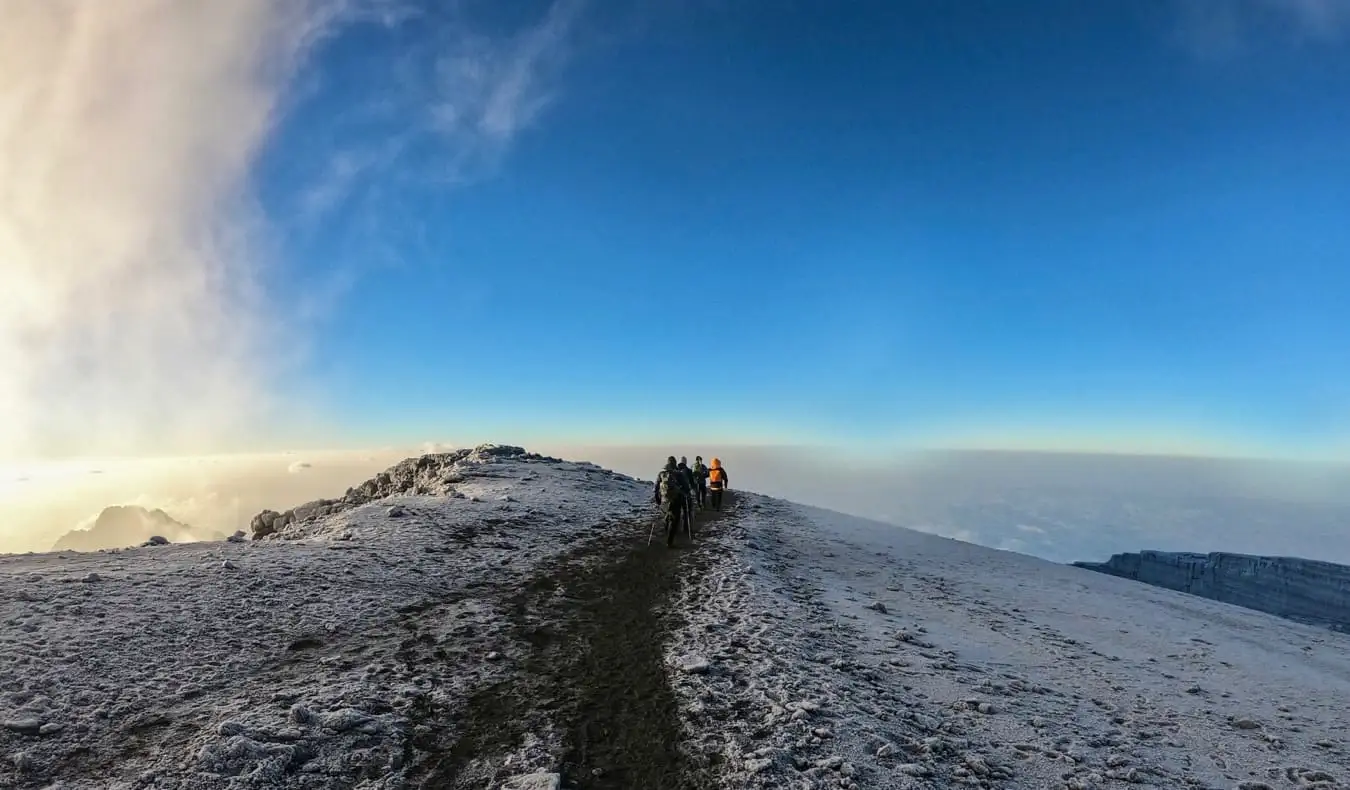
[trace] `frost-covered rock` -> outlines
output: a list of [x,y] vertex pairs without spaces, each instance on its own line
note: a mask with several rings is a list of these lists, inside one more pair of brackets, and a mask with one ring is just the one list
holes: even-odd
[[[302,537],[313,523],[371,502],[399,496],[466,496],[455,488],[472,479],[483,467],[505,460],[526,462],[539,461],[557,464],[562,462],[558,459],[531,453],[518,446],[487,444],[472,448],[408,458],[359,485],[349,488],[342,498],[313,500],[281,513],[271,510],[260,511],[251,521],[250,530],[255,540]],[[394,503],[385,511],[388,518],[399,518],[408,514],[403,504]],[[499,498],[512,497],[502,493]],[[478,497],[471,497],[471,501],[479,501]]]
[[507,779],[501,787],[502,790],[561,790],[561,776],[556,773],[536,773],[532,774],[515,776]]

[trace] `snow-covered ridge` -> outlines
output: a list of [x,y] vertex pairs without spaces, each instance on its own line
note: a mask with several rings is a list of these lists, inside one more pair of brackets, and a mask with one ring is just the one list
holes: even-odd
[[[475,476],[483,477],[482,467],[500,459],[557,464],[566,463],[560,459],[528,452],[519,446],[485,444],[474,448],[408,458],[361,484],[348,489],[343,497],[336,499],[321,499],[308,502],[281,513],[267,509],[253,517],[250,527],[254,540],[274,537],[294,539],[308,533],[301,525],[314,522],[333,514],[345,512],[370,502],[400,495],[470,497],[459,486]],[[593,464],[582,462],[575,467],[595,471],[621,481],[632,481],[629,477],[603,469]]]
[[1115,554],[1104,563],[1076,562],[1076,566],[1240,606],[1303,622],[1328,626],[1340,630],[1350,630],[1350,566],[1299,558],[1260,556],[1218,552],[1206,554],[1146,550],[1141,552]]

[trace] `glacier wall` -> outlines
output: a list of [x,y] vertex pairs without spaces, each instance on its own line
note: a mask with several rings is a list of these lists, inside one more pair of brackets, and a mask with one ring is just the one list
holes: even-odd
[[1226,553],[1205,554],[1146,550],[1136,553],[1114,554],[1105,563],[1075,562],[1076,566],[1237,605],[1302,622],[1328,626],[1337,630],[1350,631],[1350,566],[1300,558],[1260,556]]

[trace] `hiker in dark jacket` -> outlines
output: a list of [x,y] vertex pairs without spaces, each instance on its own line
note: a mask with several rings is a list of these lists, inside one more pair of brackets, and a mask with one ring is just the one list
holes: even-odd
[[682,456],[677,467],[685,477],[686,485],[691,497],[691,503],[697,500],[697,484],[695,475],[688,465],[687,461],[687,457]]
[[657,477],[652,501],[661,507],[667,532],[667,546],[673,546],[676,533],[688,517],[688,509],[693,493],[688,487],[686,476],[680,471],[673,456],[669,456],[665,466]]

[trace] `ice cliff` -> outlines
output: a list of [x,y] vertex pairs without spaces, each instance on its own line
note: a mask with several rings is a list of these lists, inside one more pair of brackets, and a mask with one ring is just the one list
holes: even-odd
[[1140,552],[1115,554],[1104,563],[1076,562],[1076,566],[1241,606],[1302,622],[1329,626],[1337,630],[1350,631],[1350,566],[1300,558],[1261,556],[1217,552],[1206,554],[1144,550]]

